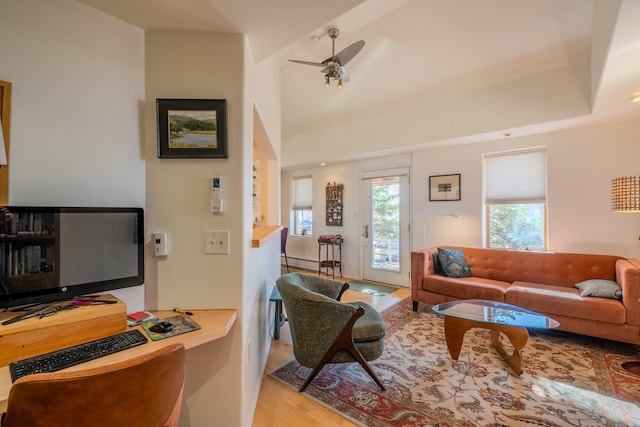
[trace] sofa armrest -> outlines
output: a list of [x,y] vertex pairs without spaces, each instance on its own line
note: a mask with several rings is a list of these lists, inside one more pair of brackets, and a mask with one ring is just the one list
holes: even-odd
[[622,289],[622,302],[626,309],[627,315],[626,323],[635,326],[640,326],[640,261],[636,259],[620,259],[616,261],[616,280]]
[[415,301],[416,299],[417,291],[422,288],[423,279],[430,274],[435,274],[432,257],[432,253],[438,249],[436,248],[428,248],[417,250],[411,252],[411,280],[412,296]]

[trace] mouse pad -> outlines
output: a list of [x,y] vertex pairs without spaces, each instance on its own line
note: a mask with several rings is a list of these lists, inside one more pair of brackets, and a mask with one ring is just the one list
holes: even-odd
[[[186,315],[176,315],[162,319],[153,319],[143,322],[142,326],[153,341],[155,341],[163,339],[200,329],[200,326],[190,317]],[[174,326],[171,331],[164,333],[159,333],[151,331],[149,328],[160,321],[170,322]]]

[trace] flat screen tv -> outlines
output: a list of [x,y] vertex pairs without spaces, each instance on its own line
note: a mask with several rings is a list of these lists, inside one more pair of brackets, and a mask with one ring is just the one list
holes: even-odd
[[0,308],[64,300],[83,295],[101,293],[116,289],[144,284],[144,213],[142,208],[122,207],[55,207],[7,206],[0,209]]

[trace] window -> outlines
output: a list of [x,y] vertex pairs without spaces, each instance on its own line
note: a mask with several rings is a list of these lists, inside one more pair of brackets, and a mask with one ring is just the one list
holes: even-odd
[[313,217],[312,207],[313,193],[313,184],[312,177],[299,177],[293,179],[293,216],[293,234],[300,235],[312,235]]
[[525,250],[547,250],[547,238],[546,152],[546,148],[533,148],[524,150],[488,154],[484,154],[484,181],[485,227],[486,247]]

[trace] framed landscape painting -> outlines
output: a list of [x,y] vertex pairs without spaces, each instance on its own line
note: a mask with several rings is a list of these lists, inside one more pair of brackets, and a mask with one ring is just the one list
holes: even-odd
[[445,175],[429,176],[429,201],[457,201],[461,200],[460,174],[453,174],[449,175]]
[[156,99],[157,106],[158,146],[157,154],[159,158],[228,158],[228,151],[226,125],[226,100],[184,99]]

